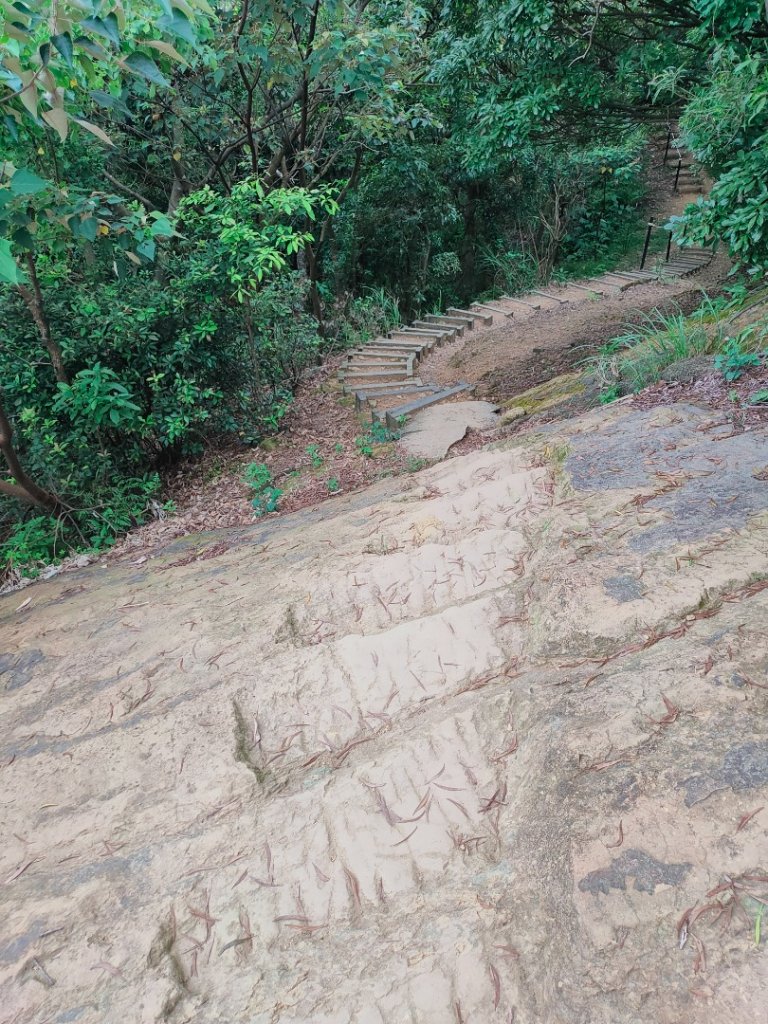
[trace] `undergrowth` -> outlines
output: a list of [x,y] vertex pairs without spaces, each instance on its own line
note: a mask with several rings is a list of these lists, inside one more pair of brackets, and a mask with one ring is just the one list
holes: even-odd
[[702,302],[695,312],[686,316],[679,307],[674,312],[663,312],[657,308],[641,316],[640,321],[627,325],[625,331],[600,348],[586,363],[586,373],[598,385],[601,403],[610,402],[623,395],[635,393],[658,381],[668,367],[683,360],[704,355],[712,355],[714,367],[729,381],[736,381],[746,369],[760,365],[764,355],[765,339],[768,334],[768,321],[759,320],[739,330],[735,329],[733,322],[752,304],[744,286],[735,285],[725,294],[713,298],[702,292]]

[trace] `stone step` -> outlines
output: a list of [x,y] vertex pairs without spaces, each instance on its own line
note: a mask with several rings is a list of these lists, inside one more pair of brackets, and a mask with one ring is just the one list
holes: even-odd
[[532,289],[531,293],[556,302],[562,305],[567,304],[568,300],[560,297],[553,293],[539,289]]
[[474,321],[467,317],[457,317],[432,314],[426,314],[420,322],[431,324],[437,326],[442,324],[455,330],[461,335],[466,328],[472,328]]
[[505,295],[501,296],[502,301],[507,301],[517,303],[532,310],[536,310],[537,311],[541,309],[541,305],[529,302],[525,300],[515,297]]
[[497,314],[504,317],[509,318],[514,317],[514,311],[504,310],[494,306],[484,303],[472,303],[473,308],[488,310],[493,314]]
[[398,428],[400,417],[405,417],[462,392],[474,388],[473,384],[463,382],[452,387],[438,391],[431,395],[420,398],[412,402],[387,410],[383,413],[377,413],[378,419],[385,419],[387,426],[394,430]]
[[633,280],[642,281],[651,279],[655,276],[651,272],[645,271],[626,271],[625,275]]
[[479,320],[485,325],[491,325],[494,317],[473,311],[453,307],[449,307],[447,312],[450,316],[467,317],[471,318],[474,324],[474,320]]

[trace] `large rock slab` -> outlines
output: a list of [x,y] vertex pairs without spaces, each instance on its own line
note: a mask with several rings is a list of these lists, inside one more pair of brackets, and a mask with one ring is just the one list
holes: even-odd
[[419,458],[434,460],[444,457],[453,445],[462,439],[469,429],[488,430],[497,425],[499,419],[496,405],[483,401],[466,401],[432,406],[412,416],[402,431],[401,444],[410,455]]
[[[768,703],[768,493],[754,484],[766,433],[732,436],[699,410],[683,407],[646,413],[613,406],[550,430],[456,459],[276,522],[179,541],[145,564],[87,568],[0,599],[0,665],[2,810],[0,984],[5,1018],[17,1024],[181,1021],[316,1024],[491,1022],[526,1024],[712,1024],[763,1017],[768,961],[755,947],[755,921],[767,897],[768,745],[764,726]],[[704,480],[720,498],[705,509]]]

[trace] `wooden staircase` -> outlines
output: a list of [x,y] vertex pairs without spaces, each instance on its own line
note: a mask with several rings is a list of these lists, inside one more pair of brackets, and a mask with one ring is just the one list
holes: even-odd
[[[500,321],[517,316],[526,319],[544,310],[559,309],[566,315],[568,308],[577,303],[619,293],[650,281],[664,282],[692,274],[708,265],[713,257],[713,250],[697,247],[672,249],[670,240],[665,256],[652,267],[608,272],[594,278],[534,289],[521,296],[502,296],[491,304],[473,302],[468,310],[449,306],[445,313],[424,315],[409,325],[400,326],[348,353],[339,371],[339,381],[345,393],[354,394],[358,412],[370,412],[371,419],[385,422],[394,430],[412,413],[472,389],[473,385],[463,382],[445,386],[423,380],[417,372],[420,361],[436,348],[464,336],[466,332],[481,331]],[[681,193],[704,193],[704,184],[689,154],[669,130],[663,165],[674,175],[674,191]]]

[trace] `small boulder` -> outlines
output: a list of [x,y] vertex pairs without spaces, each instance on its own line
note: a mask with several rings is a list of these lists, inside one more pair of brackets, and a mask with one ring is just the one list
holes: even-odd
[[704,355],[698,355],[676,361],[665,368],[658,377],[661,381],[669,383],[690,383],[703,377],[712,372],[714,368],[714,360],[712,356]]

